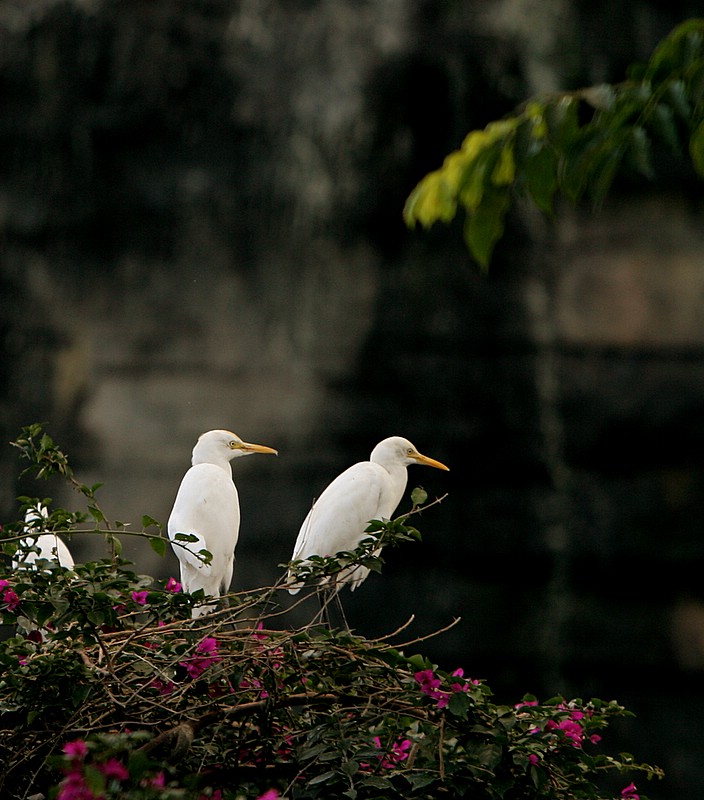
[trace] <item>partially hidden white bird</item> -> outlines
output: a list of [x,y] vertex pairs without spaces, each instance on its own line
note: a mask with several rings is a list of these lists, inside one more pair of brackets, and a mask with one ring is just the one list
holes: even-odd
[[[218,597],[229,589],[234,569],[234,554],[239,535],[240,513],[238,492],[232,478],[230,461],[238,457],[259,453],[278,454],[276,450],[267,446],[245,442],[238,435],[226,430],[211,430],[201,435],[192,451],[192,465],[181,481],[167,525],[168,533],[174,551],[180,563],[181,583],[185,592],[194,593],[201,588],[207,596]],[[213,606],[201,606],[193,609],[193,618],[211,612]],[[193,542],[177,542],[175,536],[180,533],[197,537]],[[212,558],[208,564],[198,554],[203,549],[212,554]]]
[[[313,555],[332,556],[340,552],[354,550],[366,536],[365,530],[372,519],[390,519],[401,500],[407,485],[407,465],[420,464],[448,471],[447,465],[420,453],[412,443],[403,437],[393,436],[383,440],[373,449],[369,460],[354,464],[335,478],[313,504],[300,529],[291,559],[304,561]],[[370,570],[360,564],[343,570],[335,576],[332,588],[336,596],[341,587],[347,584],[354,591],[366,578]],[[287,587],[291,594],[296,594],[302,586],[295,583]],[[290,570],[288,580],[295,580],[295,574]]]
[[46,506],[40,504],[35,508],[29,508],[25,514],[25,532],[31,535],[21,541],[24,548],[32,547],[33,549],[18,549],[14,555],[13,564],[13,569],[24,567],[31,568],[36,568],[36,562],[40,559],[57,562],[61,566],[72,570],[75,564],[67,544],[54,533],[40,533],[44,528],[43,520],[48,519],[48,510]]

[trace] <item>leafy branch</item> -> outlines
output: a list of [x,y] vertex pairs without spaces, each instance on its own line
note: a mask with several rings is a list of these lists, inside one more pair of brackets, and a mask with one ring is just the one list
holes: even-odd
[[558,196],[575,204],[586,196],[596,205],[601,204],[618,174],[628,173],[650,179],[656,176],[655,154],[663,149],[680,159],[689,159],[698,178],[704,177],[704,19],[691,19],[677,27],[655,50],[647,64],[631,66],[627,80],[617,85],[603,84],[574,91],[535,96],[511,114],[467,135],[460,149],[447,156],[441,168],[426,175],[408,196],[403,215],[409,228],[419,224],[427,229],[436,222],[450,223],[461,208],[465,213],[464,238],[472,255],[484,269],[488,266],[495,246],[504,231],[506,215],[517,198],[528,198],[543,212],[552,217]]

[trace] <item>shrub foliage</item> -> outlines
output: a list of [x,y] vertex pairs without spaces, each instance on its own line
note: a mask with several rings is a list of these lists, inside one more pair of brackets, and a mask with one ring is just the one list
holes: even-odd
[[[280,600],[281,584],[252,592],[231,594],[216,612],[192,621],[190,609],[204,598],[185,595],[174,578],[162,582],[134,573],[118,552],[123,526],[109,526],[95,499],[96,489],[77,482],[64,454],[38,425],[31,425],[14,443],[37,477],[61,474],[88,500],[86,513],[54,509],[41,524],[45,530],[70,535],[104,535],[109,552],[106,558],[69,569],[41,560],[34,569],[11,567],[17,548],[32,548],[22,522],[5,525],[2,532],[3,567],[0,582],[0,611],[6,634],[0,646],[0,796],[88,800],[92,798],[296,798],[420,798],[459,797],[514,800],[532,798],[605,800],[616,797],[644,798],[634,784],[661,774],[659,769],[604,750],[600,737],[611,720],[629,713],[615,701],[525,697],[514,705],[495,704],[487,682],[457,669],[441,669],[416,650],[421,640],[403,642],[403,628],[377,640],[316,624],[292,628]],[[406,515],[392,522],[376,521],[360,551],[313,563],[304,574],[311,582],[357,559],[378,569],[377,546],[420,538]],[[154,519],[144,518],[142,535],[162,554],[167,543]],[[38,499],[22,498],[24,508],[37,508]],[[426,501],[417,491],[414,504]]]

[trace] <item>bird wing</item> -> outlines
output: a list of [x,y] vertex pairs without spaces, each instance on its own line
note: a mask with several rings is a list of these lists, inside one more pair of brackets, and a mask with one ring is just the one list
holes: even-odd
[[[237,490],[230,476],[221,468],[213,464],[203,463],[191,467],[185,475],[180,485],[168,523],[168,534],[173,544],[177,532],[197,536],[197,541],[171,545],[181,564],[215,578],[226,566],[231,565],[238,537],[240,516]],[[206,565],[196,554],[203,548],[212,554],[212,561]]]
[[[315,502],[301,526],[293,552],[292,560],[304,560],[312,555],[332,556],[339,552],[354,550],[365,537],[365,530],[370,520],[389,515],[395,508],[399,500],[392,488],[388,472],[380,465],[370,462],[361,462],[349,468],[332,481]],[[344,582],[351,582],[356,586],[367,576],[368,570],[363,567],[352,568]],[[301,587],[294,586],[292,593]]]

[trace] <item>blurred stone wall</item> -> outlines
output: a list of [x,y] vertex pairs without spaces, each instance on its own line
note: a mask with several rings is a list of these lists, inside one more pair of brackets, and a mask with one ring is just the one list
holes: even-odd
[[[409,639],[463,617],[454,629],[424,646],[436,659],[486,678],[507,703],[528,691],[617,697],[638,712],[638,722],[615,733],[623,747],[668,769],[668,782],[647,790],[653,800],[695,795],[704,789],[700,753],[704,617],[701,585],[704,410],[701,186],[668,170],[653,187],[623,185],[599,213],[565,208],[553,224],[522,208],[514,217],[487,276],[470,263],[458,226],[423,234],[406,231],[400,213],[409,190],[474,128],[502,115],[532,92],[622,79],[627,63],[645,57],[674,24],[697,12],[692,4],[509,0],[441,2],[318,0],[0,2],[0,342],[0,425],[5,443],[29,422],[45,421],[85,483],[104,482],[99,494],[108,516],[139,528],[143,513],[165,521],[197,435],[213,427],[229,427],[245,438],[279,448],[280,458],[251,458],[234,464],[244,514],[234,586],[242,589],[275,580],[312,499],[332,477],[390,433],[406,434],[423,451],[451,465],[451,473],[411,469],[410,483],[450,497],[417,520],[425,542],[390,553],[385,571],[345,601],[353,624],[367,634],[385,634],[415,614]],[[19,482],[15,452],[0,447],[0,507],[6,520],[16,514],[16,494],[50,495],[71,506],[81,500],[60,488]],[[170,575],[177,565],[126,542],[139,571]],[[101,554],[100,543],[74,542],[80,559]]]

